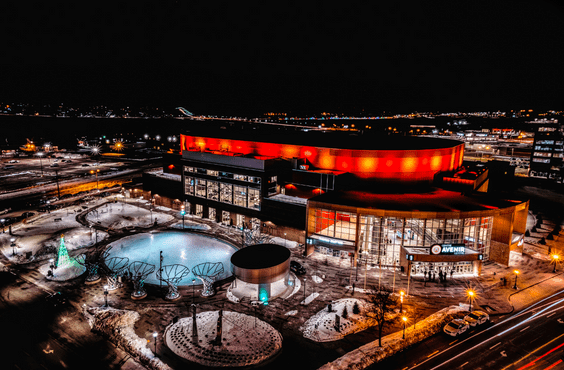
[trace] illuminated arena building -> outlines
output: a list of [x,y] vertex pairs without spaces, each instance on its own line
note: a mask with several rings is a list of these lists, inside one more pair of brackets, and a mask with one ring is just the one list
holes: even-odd
[[462,166],[464,144],[457,141],[432,138],[395,136],[373,137],[341,132],[323,132],[281,131],[276,133],[223,127],[181,135],[180,144],[181,156],[171,159],[165,171],[178,176],[182,185],[164,186],[154,179],[147,179],[152,193],[158,192],[183,203],[188,213],[238,227],[248,227],[251,220],[259,220],[264,231],[305,244],[304,253],[320,253],[339,258],[350,258],[354,264],[368,264],[400,268],[413,274],[422,274],[426,270],[452,272],[458,274],[480,274],[482,261],[490,260],[508,265],[510,251],[520,249],[526,226],[528,201],[501,198],[488,195],[488,168],[481,166]]

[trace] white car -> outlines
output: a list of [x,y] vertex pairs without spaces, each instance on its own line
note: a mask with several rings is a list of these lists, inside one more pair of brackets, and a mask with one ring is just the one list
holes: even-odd
[[21,161],[17,160],[11,160],[7,163],[18,163]]
[[445,333],[451,336],[455,337],[465,332],[469,329],[469,323],[466,321],[462,319],[454,319],[446,325],[445,325],[444,329],[443,329]]
[[464,317],[464,320],[468,322],[470,326],[474,327],[475,326],[480,325],[488,321],[489,321],[489,315],[486,313],[482,311],[473,311]]

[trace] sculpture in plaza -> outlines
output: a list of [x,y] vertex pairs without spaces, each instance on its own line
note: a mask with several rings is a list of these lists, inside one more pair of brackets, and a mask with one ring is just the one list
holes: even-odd
[[136,261],[129,265],[129,272],[133,282],[134,289],[130,296],[134,299],[141,299],[146,297],[147,295],[146,291],[144,287],[144,282],[148,275],[149,275],[155,271],[155,266],[144,262]]
[[218,276],[224,272],[223,263],[219,262],[213,263],[209,262],[205,262],[196,266],[192,269],[193,274],[197,277],[203,281],[203,287],[201,295],[205,297],[211,296],[215,294],[213,287],[213,283]]
[[256,218],[252,218],[243,229],[243,242],[244,246],[247,246],[259,244],[270,244],[273,238],[268,234],[261,233],[261,221]]
[[87,272],[87,276],[85,282],[86,284],[90,284],[98,282],[101,278],[99,273],[100,265],[102,261],[103,253],[96,249],[94,249],[82,254],[80,260],[77,256],[76,260],[82,265],[86,267]]
[[108,288],[108,291],[114,290],[119,288],[123,285],[118,279],[126,273],[129,260],[127,257],[112,257],[112,258],[105,260],[102,266],[108,282],[107,284]]
[[180,294],[178,292],[178,285],[182,279],[190,273],[190,269],[188,267],[178,264],[168,265],[162,266],[162,270],[157,270],[156,276],[158,280],[165,282],[168,286],[168,291],[164,299],[173,300],[180,298]]

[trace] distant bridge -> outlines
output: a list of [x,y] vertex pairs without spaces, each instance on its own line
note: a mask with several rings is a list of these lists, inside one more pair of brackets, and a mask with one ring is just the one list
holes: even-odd
[[180,110],[180,112],[189,117],[193,116],[193,113],[182,107],[177,107],[176,109]]

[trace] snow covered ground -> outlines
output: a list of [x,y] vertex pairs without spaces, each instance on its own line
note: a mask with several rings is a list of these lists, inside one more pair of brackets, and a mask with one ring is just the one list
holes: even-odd
[[[93,246],[96,242],[96,231],[82,225],[76,220],[77,214],[84,210],[79,207],[71,207],[63,209],[56,210],[49,213],[41,213],[30,218],[24,223],[17,225],[13,228],[13,237],[6,233],[0,235],[0,243],[5,246],[2,250],[5,256],[15,263],[24,263],[29,261],[24,258],[27,252],[31,252],[32,256],[32,260],[47,260],[55,257],[60,241],[61,234],[64,234],[65,240],[65,244],[69,252],[84,247]],[[7,247],[10,245],[10,238],[14,238],[17,249],[18,256],[12,256],[12,249]],[[108,234],[102,231],[97,231],[97,238],[98,242],[108,237]]]
[[402,339],[403,332],[399,331],[388,335],[382,338],[382,347],[379,347],[379,343],[378,339],[350,352],[335,360],[319,368],[319,370],[356,369],[363,369],[392,355],[441,331],[444,325],[449,321],[457,314],[465,310],[463,306],[450,306],[435,313],[417,323],[416,328],[410,326],[406,331],[405,339]]
[[140,316],[137,311],[120,310],[112,308],[102,308],[96,307],[90,308],[83,306],[83,313],[87,319],[93,331],[98,332],[127,351],[133,357],[148,368],[158,370],[171,370],[171,368],[160,360],[148,347],[147,340],[141,338],[135,333],[134,324],[139,320]]
[[103,227],[116,229],[132,227],[148,227],[152,226],[156,223],[161,224],[174,220],[173,216],[168,214],[156,211],[150,211],[144,208],[139,207],[136,203],[126,203],[128,202],[113,203],[109,202],[104,204],[88,213],[85,220],[91,224],[95,224]]
[[182,318],[178,322],[167,327],[165,334],[165,343],[175,354],[186,359],[206,366],[221,367],[238,367],[258,364],[270,358],[280,351],[282,347],[282,337],[280,333],[266,322],[244,314],[230,311],[223,311],[221,338],[221,342],[216,342],[219,311],[207,311],[196,314],[197,332],[197,342],[192,335],[192,317]]
[[[364,330],[369,327],[378,324],[375,320],[366,316],[368,305],[364,300],[349,298],[336,300],[332,305],[330,313],[326,307],[307,320],[302,328],[304,337],[319,342],[326,342],[339,340],[348,335]],[[337,314],[340,318],[340,324],[337,330],[335,326]],[[358,314],[355,314],[353,309],[356,302],[360,310]],[[343,318],[343,312],[346,306],[347,310],[347,318]]]

